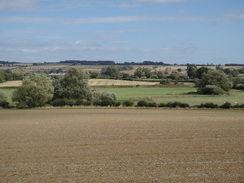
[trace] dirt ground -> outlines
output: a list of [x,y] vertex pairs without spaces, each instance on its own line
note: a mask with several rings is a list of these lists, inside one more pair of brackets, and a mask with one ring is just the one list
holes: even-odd
[[210,183],[214,182],[223,183],[244,183],[244,111],[218,110],[179,110],[145,109],[47,109],[45,110],[0,110],[0,183],[7,183],[79,183],[114,182],[118,183],[137,182],[145,183],[158,182]]

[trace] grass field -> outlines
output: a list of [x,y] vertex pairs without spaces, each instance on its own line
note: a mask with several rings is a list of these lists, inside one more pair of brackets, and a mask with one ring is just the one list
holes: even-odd
[[141,87],[143,88],[101,88],[102,92],[103,91],[114,93],[117,95],[118,100],[130,100],[128,99],[136,100],[147,99],[154,101],[158,103],[162,103],[173,102],[177,101],[187,103],[191,105],[191,106],[196,105],[198,105],[202,103],[211,102],[221,105],[225,102],[229,102],[233,104],[233,105],[237,103],[242,104],[244,103],[244,93],[243,91],[233,90],[231,91],[230,95],[223,95],[217,96],[207,95],[187,94],[190,92],[195,92],[198,90],[195,88],[166,88],[158,87],[160,88],[155,87],[151,88],[145,88]]
[[139,182],[143,183],[154,182],[186,182],[190,183],[207,182],[224,183],[222,182],[242,183],[244,179],[243,169],[244,139],[243,133],[244,127],[244,111],[206,110],[170,110],[146,109],[142,110],[128,109],[56,109],[54,110],[0,110],[0,182],[21,182],[30,183],[37,182],[41,183],[52,182],[85,182],[114,182],[118,183],[127,182]]

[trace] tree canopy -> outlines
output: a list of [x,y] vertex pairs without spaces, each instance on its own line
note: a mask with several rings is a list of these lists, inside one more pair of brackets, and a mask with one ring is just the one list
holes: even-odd
[[54,90],[51,79],[44,75],[35,75],[24,78],[21,88],[20,86],[13,94],[13,101],[16,101],[18,106],[21,107],[31,107],[42,106],[52,99]]
[[[211,94],[211,91],[219,91],[220,94],[222,89],[222,92],[228,92],[231,88],[231,83],[225,74],[221,71],[213,70],[209,70],[208,72],[203,74],[202,78],[198,81],[197,85],[198,87],[198,92],[204,94]],[[213,92],[212,94],[219,94],[214,92]],[[216,88],[217,86],[218,88],[218,89]],[[213,87],[214,86],[216,87]]]
[[89,77],[88,73],[77,67],[72,67],[70,68],[69,68],[66,74],[62,77],[54,81],[54,99],[58,99],[56,98],[63,99],[76,99],[74,100],[80,99],[91,100],[92,98],[92,93],[90,88],[88,85],[88,81]]

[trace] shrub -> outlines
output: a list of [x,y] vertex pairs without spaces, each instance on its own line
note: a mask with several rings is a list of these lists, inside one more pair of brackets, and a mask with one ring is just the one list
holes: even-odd
[[230,102],[225,102],[224,104],[219,107],[225,109],[230,109],[232,106]]
[[97,99],[93,101],[93,105],[98,106],[113,106],[117,107],[120,106],[120,102],[106,98],[102,98],[104,99]]
[[51,105],[56,106],[62,106],[60,107],[65,106],[72,106],[76,105],[76,101],[71,99],[55,99],[52,103],[51,101]]
[[236,108],[244,108],[244,104],[237,104],[232,107]]
[[167,104],[163,103],[161,103],[157,106],[160,107],[167,107]]
[[168,79],[164,80],[166,79],[160,81],[161,86],[162,85],[169,85],[170,83],[170,81]]
[[190,107],[189,104],[185,103],[177,102],[170,102],[166,104],[166,107],[172,107],[173,108],[178,107],[183,108]]
[[149,102],[148,104],[147,102],[147,107],[157,107],[157,104],[154,102]]
[[198,108],[218,108],[220,107],[216,104],[209,102],[207,103],[203,103],[198,106]]
[[137,105],[139,107],[147,107],[147,103],[148,104],[146,101],[142,100],[138,102]]
[[134,104],[134,102],[129,100],[123,102],[123,106],[128,107],[135,105]]
[[78,99],[75,103],[75,105],[77,105],[90,106],[91,105],[91,101],[86,100],[82,99]]
[[198,93],[200,94],[215,95],[219,95],[224,94],[224,90],[217,86],[213,85],[206,85],[205,87],[201,88],[198,89]]
[[1,90],[0,93],[0,106],[5,108],[6,107],[10,104],[7,102],[7,98],[5,94],[5,92],[4,94]]

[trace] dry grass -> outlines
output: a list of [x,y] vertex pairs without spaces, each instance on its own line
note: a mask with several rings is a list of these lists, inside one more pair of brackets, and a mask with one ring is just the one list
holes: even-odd
[[[150,82],[132,81],[119,80],[101,79],[90,79],[88,83],[91,86],[138,86],[136,85],[144,86],[155,85],[160,83],[158,82]],[[7,81],[9,82],[0,83],[0,88],[3,87],[18,87],[22,85],[22,81]]]
[[3,87],[18,87],[22,85],[22,81],[6,81],[8,82],[0,83],[0,88]]
[[222,182],[240,183],[244,182],[243,166],[244,144],[243,127],[244,115],[243,111],[219,111],[197,110],[147,110],[125,109],[55,109],[51,110],[0,110],[0,182],[37,182],[41,183],[52,182],[117,182],[187,182],[191,183],[202,182]]
[[90,79],[89,81],[89,85],[92,86],[135,86],[139,85],[142,86],[155,85],[160,83],[158,82],[148,82],[134,81],[118,80],[102,79]]

